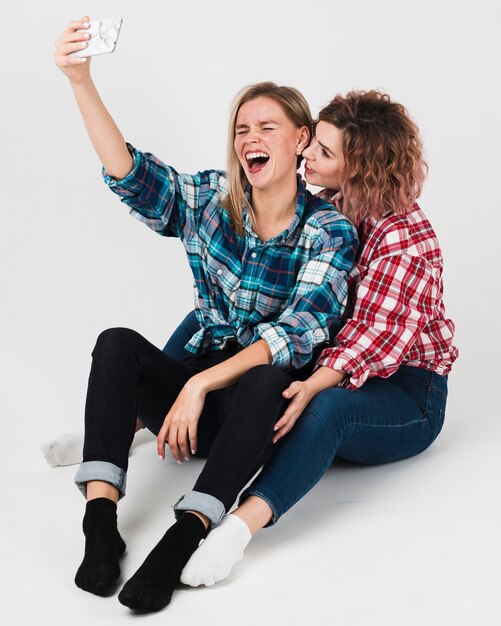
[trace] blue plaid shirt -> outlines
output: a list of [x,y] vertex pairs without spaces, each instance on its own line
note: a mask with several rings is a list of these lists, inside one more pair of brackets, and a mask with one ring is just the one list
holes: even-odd
[[248,213],[243,211],[244,236],[238,235],[232,228],[228,212],[219,205],[228,188],[224,172],[209,170],[192,175],[180,174],[149,153],[143,153],[129,146],[134,162],[131,172],[122,180],[116,180],[103,170],[104,180],[129,208],[132,215],[163,236],[179,237],[183,242],[194,277],[196,314],[201,328],[185,347],[193,353],[215,349],[224,349],[228,342],[236,341],[244,348],[261,339],[266,340],[272,355],[272,363],[284,369],[301,367],[312,358],[314,348],[328,342],[339,329],[347,297],[347,275],[354,261],[358,241],[355,227],[328,203],[312,195],[299,179],[296,213],[288,229],[263,243],[254,231]]

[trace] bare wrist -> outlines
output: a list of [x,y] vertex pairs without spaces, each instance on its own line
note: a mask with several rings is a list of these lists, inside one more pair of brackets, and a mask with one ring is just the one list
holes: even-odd
[[309,386],[314,394],[316,394],[325,389],[340,385],[342,381],[346,378],[347,374],[343,371],[335,370],[326,366],[320,366],[308,380]]
[[199,373],[193,376],[186,382],[185,387],[191,390],[206,394],[210,391],[208,379],[204,376],[204,372]]
[[304,386],[307,393],[308,394],[312,396],[312,397],[321,391],[322,389],[321,387],[315,379],[310,377],[310,378],[304,381]]
[[94,84],[89,72],[87,75],[76,78],[70,78],[69,80],[70,84],[73,89],[80,89],[85,88],[94,87]]

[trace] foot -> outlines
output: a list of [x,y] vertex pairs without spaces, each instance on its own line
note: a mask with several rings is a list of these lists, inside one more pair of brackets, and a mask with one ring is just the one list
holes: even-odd
[[76,431],[71,433],[67,433],[59,437],[42,444],[41,449],[48,464],[53,467],[60,466],[64,466],[78,464],[82,462],[83,439],[83,432]]
[[221,524],[211,531],[205,540],[192,556],[184,568],[181,575],[181,583],[194,587],[202,585],[211,586],[229,576],[233,566],[243,559],[243,553],[252,536],[247,524],[240,518],[231,514],[226,516]]
[[196,515],[184,512],[178,520],[166,533],[149,555],[143,564],[130,580],[126,583],[118,597],[120,602],[131,609],[143,613],[159,611],[169,604],[174,590],[179,581],[182,569],[206,533],[204,524]]
[[108,595],[113,592],[116,583],[120,576],[119,558],[124,554],[126,546],[117,529],[116,504],[112,501],[105,498],[97,498],[88,502],[83,524],[84,533],[86,538],[84,558],[75,576],[75,582],[77,586],[85,591],[102,596]]

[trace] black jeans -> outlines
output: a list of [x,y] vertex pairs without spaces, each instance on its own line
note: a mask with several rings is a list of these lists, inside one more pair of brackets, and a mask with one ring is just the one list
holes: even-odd
[[[105,330],[99,337],[93,352],[85,412],[85,433],[83,463],[79,472],[87,480],[106,480],[113,484],[113,480],[100,473],[99,467],[113,467],[125,474],[127,470],[129,450],[134,437],[137,416],[153,434],[157,435],[169,410],[184,385],[191,376],[231,357],[241,349],[234,344],[224,351],[215,351],[199,356],[188,357],[182,363],[170,357],[133,330],[122,328]],[[195,492],[207,494],[220,501],[227,512],[234,503],[239,492],[265,462],[272,452],[273,426],[285,411],[286,403],[281,394],[290,383],[291,377],[285,372],[273,366],[252,367],[236,385],[208,393],[198,425],[198,445],[197,456],[206,457],[207,461],[194,487]],[[93,467],[94,474],[81,471]]]

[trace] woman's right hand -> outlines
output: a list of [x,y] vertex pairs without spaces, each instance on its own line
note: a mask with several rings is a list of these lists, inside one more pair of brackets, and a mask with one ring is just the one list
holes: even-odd
[[306,381],[294,381],[282,394],[284,398],[290,400],[289,404],[283,415],[277,422],[274,427],[275,433],[273,439],[273,443],[275,443],[290,431],[303,412],[306,407],[316,394],[323,390],[340,384],[347,375],[345,372],[334,370],[325,366],[320,366]]
[[54,58],[56,66],[73,82],[79,82],[89,77],[90,73],[90,65],[91,57],[84,58],[67,56],[73,52],[85,48],[88,44],[89,34],[77,31],[88,29],[90,20],[88,16],[84,16],[82,20],[70,22],[56,42],[54,52]]
[[274,427],[274,431],[273,442],[274,444],[287,434],[293,427],[295,423],[299,418],[310,401],[316,395],[316,391],[308,381],[294,381],[281,395],[290,401],[288,406],[281,418],[277,421]]
[[109,175],[119,180],[123,179],[132,169],[134,162],[128,149],[123,136],[104,104],[90,76],[90,57],[84,58],[67,56],[72,52],[86,47],[89,37],[85,37],[86,32],[77,32],[88,30],[90,25],[89,16],[84,16],[82,20],[70,22],[64,30],[55,45],[54,57],[56,65],[68,78],[90,139],[103,167]]

